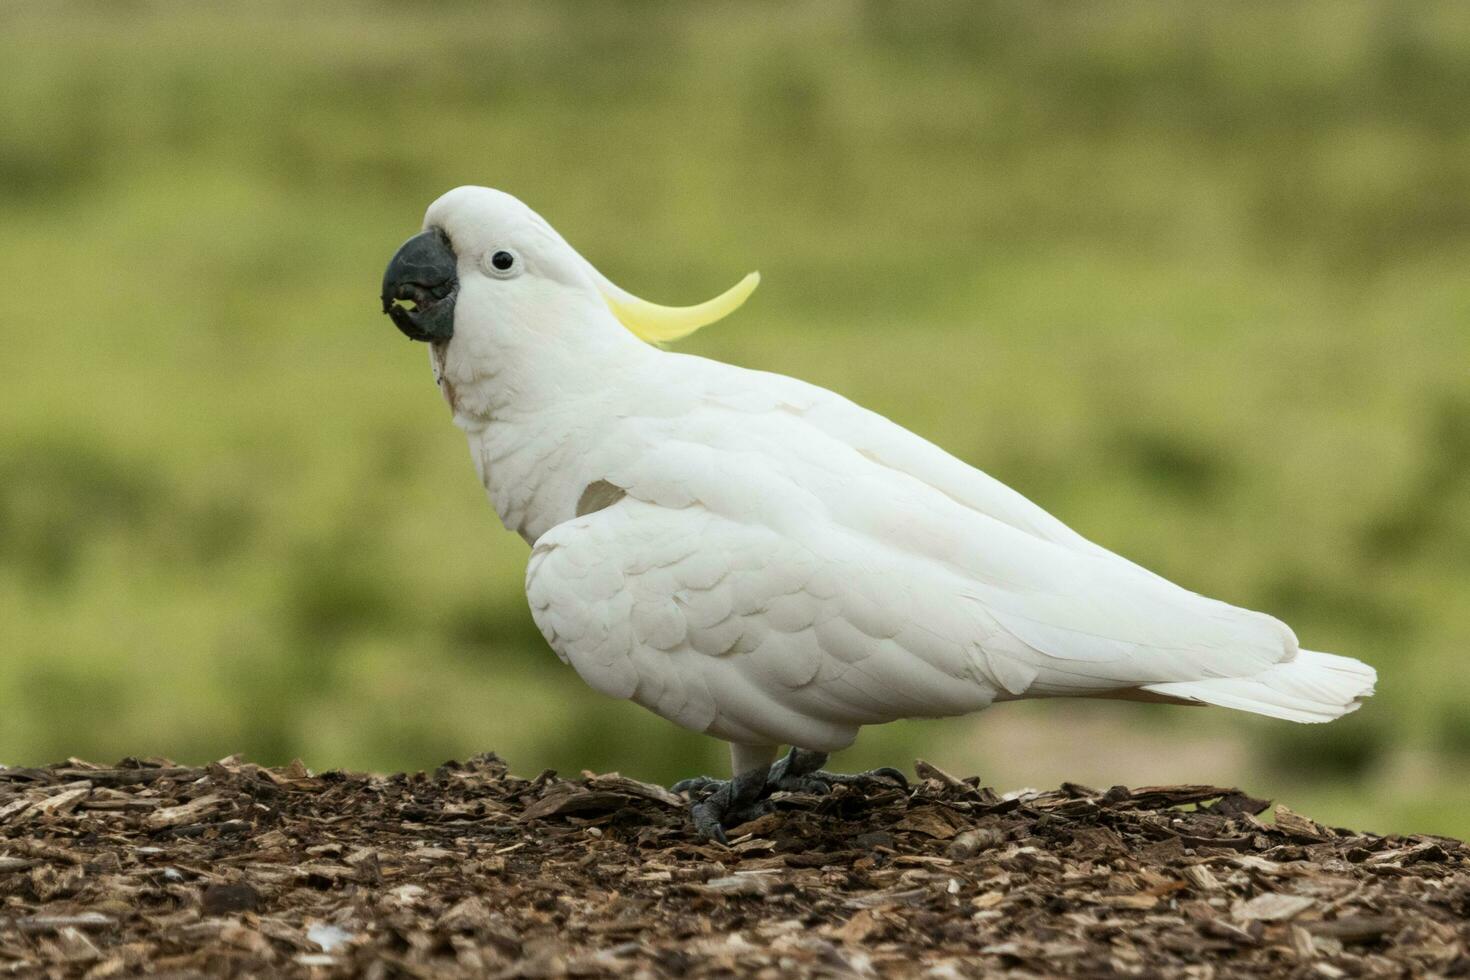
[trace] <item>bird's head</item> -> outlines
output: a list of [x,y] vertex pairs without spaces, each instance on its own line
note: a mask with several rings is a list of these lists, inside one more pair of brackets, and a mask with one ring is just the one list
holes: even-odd
[[608,313],[640,339],[653,343],[675,340],[721,318],[740,306],[760,281],[755,272],[715,299],[690,307],[667,307],[644,301],[613,284],[580,255],[540,216],[510,194],[483,187],[465,186],[447,192],[427,208],[422,231],[401,246],[388,265],[382,285],[383,310],[405,336],[418,341],[446,342],[456,335],[515,327],[525,329],[553,329],[555,324],[589,319],[606,321]]

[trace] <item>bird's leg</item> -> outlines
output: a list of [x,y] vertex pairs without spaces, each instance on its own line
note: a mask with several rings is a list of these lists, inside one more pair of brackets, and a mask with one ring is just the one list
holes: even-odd
[[786,756],[771,766],[767,781],[767,792],[782,791],[816,793],[826,793],[835,785],[867,785],[875,783],[890,783],[907,789],[907,778],[898,770],[887,766],[857,773],[833,773],[822,769],[828,758],[826,753],[798,748],[793,746]]
[[[756,768],[767,770],[776,754],[777,747],[772,745],[750,745],[730,743],[732,777]],[[700,775],[679,781],[671,787],[674,792],[679,793],[697,794],[717,789],[728,781],[713,777]]]

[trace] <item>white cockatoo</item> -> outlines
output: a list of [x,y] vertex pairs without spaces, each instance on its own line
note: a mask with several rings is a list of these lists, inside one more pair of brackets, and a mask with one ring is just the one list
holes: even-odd
[[819,770],[828,753],[851,744],[862,726],[906,718],[962,715],[1011,699],[1085,696],[1218,705],[1297,722],[1326,722],[1348,713],[1373,692],[1376,671],[1355,659],[1303,649],[1284,622],[1186,590],[1089,541],[1021,495],[895,423],[821,387],[659,348],[736,310],[758,284],[756,273],[706,304],[678,309],[645,302],[610,282],[525,203],[498,190],[468,186],[449,191],[428,208],[422,229],[394,255],[383,282],[383,307],[406,336],[428,343],[434,375],[501,521],[532,545],[525,585],[533,617],[552,649],[597,691],[640,704],[672,722],[731,743],[733,777],[692,781],[695,826],[707,837],[753,812],[773,789],[817,786],[841,778]]

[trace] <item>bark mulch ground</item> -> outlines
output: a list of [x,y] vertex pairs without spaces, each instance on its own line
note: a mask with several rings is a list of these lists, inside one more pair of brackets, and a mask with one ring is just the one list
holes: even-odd
[[735,830],[729,849],[694,839],[681,800],[662,788],[615,776],[517,778],[488,755],[428,773],[386,776],[264,768],[232,758],[200,769],[135,759],[108,768],[76,760],[43,769],[0,769],[0,975],[109,977],[138,975],[401,976],[982,976],[1009,970],[1020,976],[1322,977],[1470,975],[1470,851],[1453,839],[1362,834],[1326,827],[1279,806],[1265,823],[1266,801],[1207,785],[1095,790],[1075,785],[1006,797],[921,763],[912,792],[838,789],[829,797],[786,796],[777,811]]

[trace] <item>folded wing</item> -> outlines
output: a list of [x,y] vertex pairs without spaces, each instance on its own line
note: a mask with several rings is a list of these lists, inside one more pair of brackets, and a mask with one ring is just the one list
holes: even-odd
[[1194,594],[1091,543],[1015,492],[882,418],[811,386],[742,372],[738,383],[631,426],[637,438],[611,445],[599,477],[626,493],[609,507],[558,525],[535,542],[526,584],[534,617],[553,647],[596,689],[637,702],[682,725],[739,742],[778,742],[829,750],[847,744],[863,724],[966,713],[1003,699],[1100,695],[1213,703],[1300,721],[1326,720],[1351,710],[1372,691],[1372,669],[1345,658],[1299,651],[1292,631],[1275,618]]

